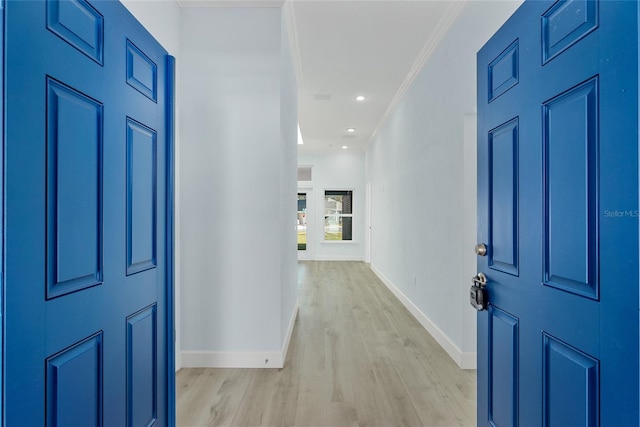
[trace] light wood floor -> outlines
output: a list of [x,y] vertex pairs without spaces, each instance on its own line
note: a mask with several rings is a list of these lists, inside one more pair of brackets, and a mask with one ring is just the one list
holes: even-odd
[[476,398],[475,386],[476,382],[475,371],[461,371],[435,341],[376,277],[366,264],[358,262],[299,262],[300,299],[300,308],[284,369],[181,369],[177,375],[178,427],[212,426],[331,426],[427,426],[432,427],[475,426]]

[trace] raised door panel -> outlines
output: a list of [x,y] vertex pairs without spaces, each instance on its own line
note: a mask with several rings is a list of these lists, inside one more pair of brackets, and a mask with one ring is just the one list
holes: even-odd
[[103,65],[104,35],[104,18],[98,11],[85,0],[49,0],[47,3],[47,28],[79,51],[98,63]]
[[543,419],[545,427],[594,427],[599,425],[599,361],[593,358],[545,333],[543,339],[544,352],[543,367],[543,407],[544,415]]
[[518,140],[519,134],[518,119],[514,119],[490,131],[488,137],[489,163],[489,210],[489,266],[493,269],[514,275],[518,275],[518,184]]
[[156,169],[157,161],[156,149],[157,145],[157,132],[127,117],[127,260],[127,271],[128,275],[156,267],[156,250],[157,198],[157,173]]
[[595,299],[599,297],[598,278],[598,163],[598,122],[597,79],[591,79],[543,104],[543,147],[545,195],[544,200],[544,284]]
[[80,426],[103,426],[102,414],[103,410],[103,362],[102,331],[46,359],[46,423],[47,427]]
[[47,248],[47,298],[53,298],[102,283],[102,143],[103,109],[102,104],[79,92],[48,77],[47,82]]
[[150,426],[157,420],[157,332],[156,305],[141,310],[127,318],[127,427]]
[[489,363],[489,382],[488,386],[489,404],[489,420],[496,426],[508,426],[517,425],[518,415],[518,398],[519,394],[518,381],[519,358],[518,325],[518,319],[503,311],[492,306],[490,310],[489,331],[490,348]]

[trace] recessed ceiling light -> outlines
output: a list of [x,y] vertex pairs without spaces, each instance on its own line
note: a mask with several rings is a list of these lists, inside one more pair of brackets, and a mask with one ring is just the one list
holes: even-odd
[[344,146],[343,144],[342,149],[347,149],[348,148],[345,144]]
[[354,128],[347,128],[346,131],[350,133],[353,133],[357,130]]
[[354,99],[359,102],[365,101],[366,99],[367,98],[363,95],[357,95]]

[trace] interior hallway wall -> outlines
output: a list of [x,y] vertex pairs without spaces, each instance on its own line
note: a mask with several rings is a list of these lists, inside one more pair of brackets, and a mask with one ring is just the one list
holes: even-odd
[[476,170],[466,166],[475,163],[475,145],[474,130],[476,103],[476,53],[516,9],[521,2],[478,1],[467,2],[415,79],[396,109],[371,142],[366,157],[367,178],[372,184],[372,268],[409,308],[459,365],[465,368],[475,368],[475,313],[469,304],[468,290],[475,271],[475,255],[471,256],[475,239],[476,203]]
[[281,58],[280,63],[280,102],[281,106],[280,121],[282,141],[280,145],[282,162],[280,172],[280,206],[282,214],[280,218],[281,223],[280,228],[282,234],[280,251],[281,255],[281,336],[281,345],[283,349],[283,357],[287,349],[293,328],[298,308],[297,239],[297,180],[298,99],[297,81],[289,37],[287,30],[286,14],[283,7],[281,14],[280,39]]
[[[176,190],[180,187],[180,139],[179,112],[181,99],[179,85],[181,60],[180,55],[180,9],[176,1],[172,0],[120,0],[124,5],[159,42],[166,49],[168,53],[176,58],[176,83],[175,104],[176,110],[174,159],[175,165],[175,180]],[[181,340],[180,315],[180,211],[180,191],[175,191],[175,204],[174,208],[175,224],[174,270],[175,276],[174,293],[176,343],[175,347],[175,367],[176,371],[182,366],[180,346]]]
[[183,8],[181,16],[181,86],[183,105],[180,112],[181,132],[181,296],[182,366],[281,367],[297,296],[295,184],[297,131],[296,85],[281,8]]
[[[313,239],[311,251],[315,260],[364,260],[365,252],[365,202],[366,198],[365,181],[365,155],[361,152],[352,152],[340,149],[341,151],[325,153],[301,153],[298,157],[298,165],[312,167],[312,182],[300,182],[299,186],[313,190],[312,213],[313,217],[308,219],[308,227],[313,227],[312,233]],[[353,240],[344,242],[324,241],[324,190],[353,190]]]

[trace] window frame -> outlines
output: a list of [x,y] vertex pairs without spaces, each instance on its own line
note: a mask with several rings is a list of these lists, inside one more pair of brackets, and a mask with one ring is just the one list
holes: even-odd
[[[329,188],[324,188],[323,193],[323,216],[325,220],[325,224],[323,226],[322,243],[331,244],[347,244],[354,243],[354,228],[353,224],[354,212],[354,198],[355,188],[341,188],[331,187]],[[326,239],[326,221],[329,216],[333,217],[338,221],[342,218],[351,218],[351,240],[346,240],[343,239],[335,240]],[[334,193],[341,192],[350,193],[351,199],[351,213],[345,214],[346,213],[327,215],[327,193]]]

